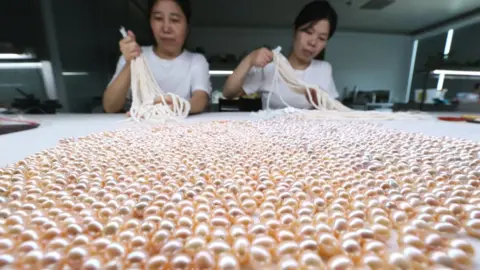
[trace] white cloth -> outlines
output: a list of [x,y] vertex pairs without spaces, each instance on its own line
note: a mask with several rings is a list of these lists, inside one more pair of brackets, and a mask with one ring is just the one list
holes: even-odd
[[[184,50],[177,58],[170,60],[162,59],[155,54],[153,50],[153,46],[144,46],[142,50],[149,67],[157,83],[162,91],[180,96],[189,101],[194,91],[203,91],[210,95],[211,91],[211,85],[209,71],[209,65],[206,59],[202,54],[194,53]],[[110,83],[115,79],[122,70],[126,63],[125,59],[122,55],[117,64],[115,74]],[[131,89],[130,89],[125,106],[124,106],[127,111],[130,107],[131,101]]]
[[[339,96],[332,76],[332,67],[327,61],[312,60],[311,64],[304,70],[295,70],[297,77],[310,84],[318,85],[320,88],[325,90],[332,98],[336,98]],[[268,95],[272,84],[275,69],[273,63],[270,63],[262,69],[253,67],[248,73],[243,84],[243,90],[249,95],[257,92],[261,92],[263,107],[265,110]],[[286,103],[293,107],[300,109],[309,109],[313,108],[304,95],[291,91],[281,80],[277,81],[278,89],[276,89],[276,94],[272,94],[270,101],[270,109],[281,109],[286,107],[280,99],[278,93],[282,96]]]

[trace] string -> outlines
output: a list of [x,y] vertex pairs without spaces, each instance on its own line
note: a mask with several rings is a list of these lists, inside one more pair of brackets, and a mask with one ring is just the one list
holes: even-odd
[[[158,85],[150,69],[143,53],[139,56],[131,60],[131,80],[132,104],[130,110],[130,120],[139,123],[160,124],[171,120],[178,121],[187,117],[191,108],[188,101],[172,93],[165,93]],[[120,31],[125,38],[127,34],[123,26]],[[167,99],[171,99],[171,106],[167,103]]]
[[[266,104],[266,111],[262,111],[253,114],[262,116],[264,118],[268,118],[283,114],[295,112],[302,112],[312,117],[318,118],[339,119],[351,118],[364,119],[379,119],[383,120],[406,119],[426,119],[431,117],[425,114],[399,112],[361,111],[353,110],[340,102],[330,97],[328,93],[317,85],[308,84],[297,77],[293,68],[285,57],[281,53],[281,47],[277,47],[273,52],[273,57],[274,73]],[[278,79],[286,84],[289,89],[299,94],[305,95],[310,103],[316,109],[309,111],[296,109],[289,105],[283,98],[278,90]],[[270,110],[270,103],[272,94],[278,95],[281,101],[286,108],[282,110]],[[316,92],[317,102],[314,102],[311,90]]]

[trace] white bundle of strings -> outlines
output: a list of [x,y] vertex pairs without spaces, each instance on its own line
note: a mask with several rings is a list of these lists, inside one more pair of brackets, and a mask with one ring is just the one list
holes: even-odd
[[[130,110],[130,118],[136,122],[150,123],[154,124],[163,123],[170,120],[178,120],[186,118],[190,111],[190,103],[186,100],[172,93],[166,93],[161,90],[150,70],[143,52],[140,56],[131,61],[131,81],[132,103]],[[127,34],[123,27],[119,30],[125,38]],[[171,100],[171,104],[167,104],[167,99]]]
[[[277,47],[273,52],[274,75],[267,101],[267,110],[256,114],[264,118],[270,118],[278,115],[300,111],[312,117],[318,118],[339,119],[349,119],[353,118],[364,119],[379,119],[383,120],[404,119],[423,119],[431,117],[424,114],[383,112],[377,111],[356,111],[349,108],[338,101],[330,97],[326,91],[322,89],[317,85],[308,84],[297,77],[293,68],[285,57],[281,53],[281,48]],[[294,92],[307,96],[310,102],[316,110],[310,111],[297,110],[290,106],[282,97],[278,91],[278,79],[283,82]],[[269,106],[271,95],[276,93],[287,108],[283,110],[272,111]],[[311,91],[315,91],[317,98],[317,103],[314,102]]]

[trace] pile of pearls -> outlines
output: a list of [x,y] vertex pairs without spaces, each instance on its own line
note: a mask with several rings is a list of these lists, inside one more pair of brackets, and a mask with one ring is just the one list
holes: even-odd
[[473,269],[475,252],[472,241],[480,235],[480,144],[470,141],[428,137],[423,135],[390,130],[375,124],[357,121],[327,121],[291,115],[267,121],[220,121],[187,125],[168,124],[152,128],[132,128],[94,134],[78,139],[64,139],[54,148],[36,154],[0,170],[0,268],[19,269],[215,269],[222,270],[255,269]]

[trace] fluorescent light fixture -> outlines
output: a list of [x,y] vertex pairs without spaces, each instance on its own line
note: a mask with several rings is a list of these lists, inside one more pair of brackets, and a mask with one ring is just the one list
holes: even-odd
[[9,62],[7,63],[0,63],[0,69],[35,69],[43,67],[41,66],[43,65],[39,62],[19,62],[17,63],[13,62]]
[[439,70],[435,70],[431,73],[438,75],[450,75],[467,76],[480,76],[480,71],[471,71],[453,70],[445,70],[437,69]]
[[445,74],[443,73],[441,74],[440,74],[437,84],[437,90],[442,90],[443,88],[445,78]]
[[85,76],[89,74],[88,72],[62,72],[62,75],[65,76]]
[[450,52],[451,47],[453,38],[454,30],[452,29],[451,28],[448,32],[445,46],[444,51],[444,55],[447,56]]
[[0,53],[0,59],[31,59],[34,57],[30,54],[23,54],[5,53]]
[[230,75],[234,72],[230,70],[210,70],[209,73],[211,75]]

